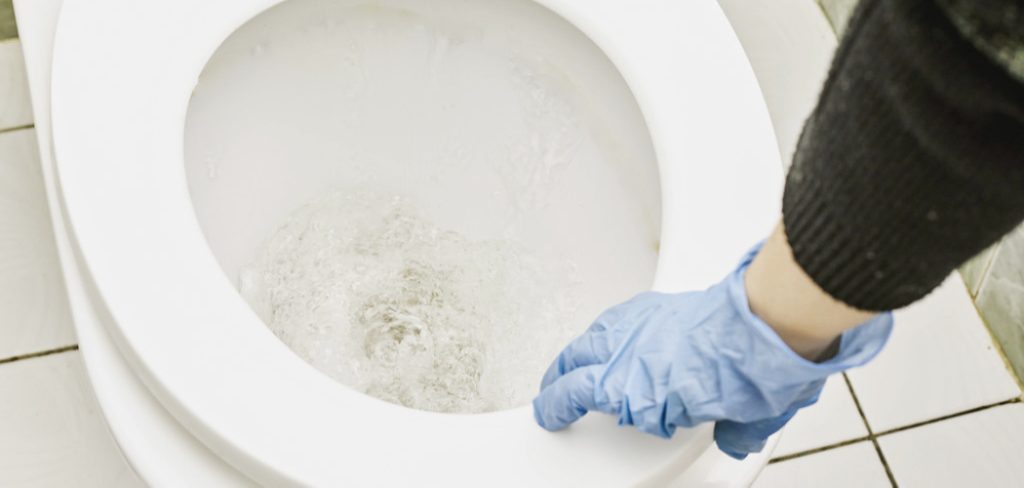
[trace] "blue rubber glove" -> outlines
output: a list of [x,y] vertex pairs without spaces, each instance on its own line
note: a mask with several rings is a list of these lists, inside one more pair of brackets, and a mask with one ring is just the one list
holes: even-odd
[[785,425],[798,409],[816,403],[827,376],[866,363],[882,349],[892,329],[891,313],[884,313],[842,334],[837,356],[820,364],[808,361],[794,353],[769,326],[750,311],[742,277],[760,246],[751,251],[724,281],[704,291],[675,294],[646,292],[601,314],[588,330],[564,349],[545,374],[539,396],[533,402],[535,418],[540,427],[553,431],[565,428],[591,410],[618,416],[619,425],[633,425],[641,431],[666,438],[671,437],[677,427],[690,427],[707,421],[715,421],[714,437],[721,451],[737,459],[762,450],[768,437]]

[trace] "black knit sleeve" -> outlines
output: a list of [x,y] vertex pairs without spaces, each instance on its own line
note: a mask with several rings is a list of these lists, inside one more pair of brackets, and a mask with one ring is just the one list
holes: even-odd
[[[862,0],[838,51],[816,109],[806,123],[786,183],[783,206],[784,227],[797,262],[822,289],[839,300],[862,310],[889,310],[910,304],[930,292],[956,267],[1000,238],[1024,219],[1024,82],[959,30],[944,8],[930,0]],[[980,0],[988,8],[1018,11],[1019,0]],[[1024,28],[1024,8],[1004,25]]]

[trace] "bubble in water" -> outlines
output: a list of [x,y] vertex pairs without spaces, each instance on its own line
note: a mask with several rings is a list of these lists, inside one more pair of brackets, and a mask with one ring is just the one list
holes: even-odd
[[410,407],[439,412],[483,412],[525,405],[537,391],[539,378],[560,347],[579,331],[580,324],[573,324],[577,287],[569,261],[536,254],[509,240],[472,241],[455,232],[441,229],[416,213],[414,206],[403,198],[382,198],[364,193],[351,195],[336,193],[304,207],[270,238],[255,261],[240,272],[240,292],[276,335],[306,361],[337,380],[379,398]]

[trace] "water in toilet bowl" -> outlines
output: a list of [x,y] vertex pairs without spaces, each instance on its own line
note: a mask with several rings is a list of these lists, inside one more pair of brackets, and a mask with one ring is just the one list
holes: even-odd
[[209,60],[193,91],[185,127],[184,149],[189,191],[202,232],[221,267],[267,324],[298,355],[342,383],[381,398],[420,409],[449,412],[485,412],[526,405],[538,389],[540,376],[560,348],[605,308],[649,287],[657,259],[660,228],[660,189],[653,147],[641,112],[623,78],[599,48],[572,25],[530,0],[380,0],[292,0],[272,9],[232,34]]
[[302,358],[336,380],[381,399],[419,409],[442,412],[487,412],[525,404],[536,393],[540,374],[558,351],[580,328],[573,320],[580,287],[570,260],[537,253],[511,240],[475,240],[442,228],[417,213],[414,203],[405,198],[339,191],[302,207],[268,240],[258,258],[240,273],[240,291],[273,332]]

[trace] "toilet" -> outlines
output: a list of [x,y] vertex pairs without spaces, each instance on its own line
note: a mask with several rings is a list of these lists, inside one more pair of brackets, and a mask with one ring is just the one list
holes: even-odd
[[[779,214],[783,173],[772,125],[754,74],[725,15],[715,0],[588,0],[273,0],[134,2],[129,0],[47,1],[61,15],[54,31],[50,102],[52,164],[45,168],[68,288],[89,377],[119,446],[140,476],[151,485],[398,486],[748,486],[770,457],[776,438],[759,454],[737,462],[716,450],[709,425],[680,431],[668,442],[619,427],[611,416],[589,415],[565,431],[551,434],[535,426],[529,404],[478,414],[428,412],[383,402],[332,380],[302,360],[271,333],[237,291],[237,274],[272,229],[301,203],[338,184],[376,185],[378,180],[358,178],[375,168],[401,179],[404,169],[394,155],[351,171],[330,169],[314,157],[336,162],[348,157],[317,148],[300,159],[260,157],[264,150],[239,155],[217,145],[230,126],[273,114],[321,128],[333,111],[318,112],[304,119],[288,112],[295,104],[253,107],[227,95],[259,62],[318,72],[291,54],[273,57],[282,32],[300,31],[301,53],[327,49],[315,43],[357,12],[375,27],[411,21],[469,33],[457,43],[502,38],[522,57],[556,66],[563,86],[590,103],[607,132],[586,135],[595,153],[633,148],[621,205],[656,216],[651,237],[622,229],[630,219],[595,218],[585,204],[574,210],[596,222],[577,233],[588,238],[607,225],[617,244],[595,254],[597,262],[618,251],[629,264],[640,244],[653,245],[657,260],[648,285],[659,292],[701,289],[721,279],[751,243],[767,234]],[[448,201],[457,189],[479,187],[455,177],[454,182],[403,186],[428,202]],[[489,228],[479,215],[456,212],[473,204],[469,200],[430,207],[454,227]],[[568,193],[585,193],[588,169],[565,180],[582,185]],[[240,127],[236,129],[250,138],[271,126]],[[557,203],[537,211],[538,218],[556,213]],[[410,182],[430,176],[409,167]],[[566,245],[588,254],[583,239]],[[281,76],[285,86],[303,76]],[[37,119],[41,140],[47,123]]]

